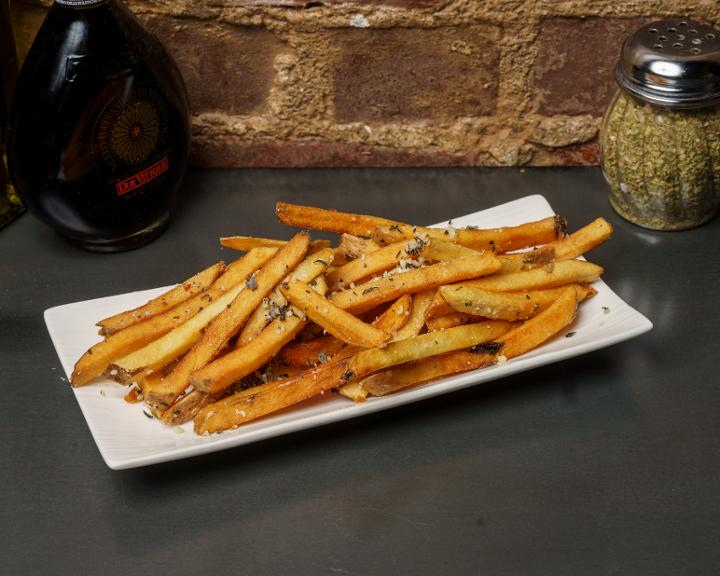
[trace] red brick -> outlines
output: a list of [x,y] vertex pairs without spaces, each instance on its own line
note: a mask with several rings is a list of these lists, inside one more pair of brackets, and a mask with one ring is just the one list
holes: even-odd
[[499,37],[499,29],[490,26],[482,28],[401,29],[369,29],[343,30],[335,34],[332,40],[332,54],[334,89],[333,101],[335,121],[339,123],[385,123],[423,121],[439,122],[452,121],[459,117],[473,117],[491,115],[495,109],[498,92],[498,56],[496,44]]
[[538,52],[532,81],[534,104],[536,111],[544,115],[572,115],[589,114],[601,117],[616,87],[614,71],[624,39],[651,20],[647,19],[624,20],[616,19],[572,19],[556,18],[548,21],[543,25],[538,38]]
[[553,151],[550,156],[550,166],[596,166],[600,165],[600,157],[599,144],[596,142],[592,142],[558,149]]
[[402,149],[378,146],[359,146],[319,139],[284,141],[268,139],[254,139],[228,138],[199,142],[194,140],[190,162],[191,166],[208,167],[241,167],[272,168],[285,167],[289,168],[308,167],[421,167],[444,166],[493,166],[498,164],[489,155],[463,154],[452,154],[442,151],[425,151]]
[[330,7],[341,4],[345,5],[366,6],[382,6],[403,9],[422,9],[431,8],[442,0],[327,0],[320,2],[317,0],[233,0],[232,5],[234,7],[266,6],[277,7],[304,7],[325,6]]
[[201,21],[155,16],[143,16],[142,18],[153,32],[158,36],[177,62],[187,86],[193,114],[218,111],[233,115],[261,114],[266,111],[268,96],[274,80],[273,60],[278,52],[287,51],[287,47],[270,32],[261,28],[240,27],[223,24],[212,24]]

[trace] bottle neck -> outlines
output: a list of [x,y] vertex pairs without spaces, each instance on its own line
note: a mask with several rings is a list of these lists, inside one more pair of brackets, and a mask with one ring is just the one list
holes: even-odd
[[105,4],[111,0],[54,0],[54,4],[65,8],[82,9],[91,8],[100,5]]

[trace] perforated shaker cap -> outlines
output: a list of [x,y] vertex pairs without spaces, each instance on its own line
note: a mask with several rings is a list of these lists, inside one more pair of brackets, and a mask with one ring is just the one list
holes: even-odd
[[655,21],[638,30],[624,42],[620,59],[616,67],[616,79],[620,86],[634,96],[656,105],[674,107],[691,108],[720,103],[720,32],[714,28],[688,19]]

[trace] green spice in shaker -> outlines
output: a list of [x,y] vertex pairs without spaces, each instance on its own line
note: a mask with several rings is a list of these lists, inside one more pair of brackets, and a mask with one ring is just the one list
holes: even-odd
[[610,188],[610,203],[623,218],[643,227],[660,230],[677,230],[691,228],[706,223],[720,211],[720,31],[691,20],[668,20],[648,24],[625,41],[615,73],[619,86],[606,112],[601,133],[602,169]]

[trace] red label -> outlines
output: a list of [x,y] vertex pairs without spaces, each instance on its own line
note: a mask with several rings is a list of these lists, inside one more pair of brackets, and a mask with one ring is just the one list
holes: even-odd
[[164,172],[168,170],[169,166],[167,156],[154,165],[131,177],[123,181],[117,183],[116,186],[118,195],[122,195],[135,189],[143,185],[152,180]]

